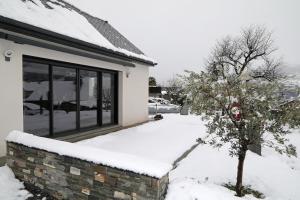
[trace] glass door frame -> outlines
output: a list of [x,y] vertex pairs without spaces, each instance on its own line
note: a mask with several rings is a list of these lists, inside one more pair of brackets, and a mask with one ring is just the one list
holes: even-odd
[[[118,92],[119,92],[118,71],[116,71],[95,67],[93,67],[77,64],[46,59],[23,55],[23,61],[35,63],[39,63],[48,65],[49,87],[49,99],[48,99],[50,107],[49,112],[49,137],[53,138],[58,137],[69,135],[86,131],[119,124],[118,123],[118,105],[119,101]],[[66,131],[54,133],[54,126],[53,128],[54,123],[53,94],[53,67],[63,67],[65,68],[76,69],[76,129],[70,131]],[[97,72],[97,116],[97,125],[88,127],[81,128],[80,125],[80,70],[85,70],[90,71]],[[108,124],[103,125],[102,122],[102,73],[109,73],[114,76],[114,92],[113,90],[114,96],[114,111],[112,114],[112,122]]]

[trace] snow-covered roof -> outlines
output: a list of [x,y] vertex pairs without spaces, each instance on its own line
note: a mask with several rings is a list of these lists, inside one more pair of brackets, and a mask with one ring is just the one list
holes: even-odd
[[155,64],[154,60],[148,57],[107,22],[91,15],[83,11],[69,3],[62,0],[0,0],[0,16],[14,20],[36,27],[40,28],[66,36],[104,48],[113,52],[121,54],[130,58],[136,58]]
[[90,147],[85,145],[81,145],[76,143],[72,143],[41,137],[36,136],[31,134],[25,133],[18,131],[13,131],[7,136],[6,141],[24,145],[30,147],[38,149],[43,150],[65,156],[68,156],[91,162],[108,166],[150,176],[153,177],[160,178],[167,174],[172,168],[172,165],[158,161],[154,160],[147,159],[133,155],[118,152],[114,152],[98,148]]

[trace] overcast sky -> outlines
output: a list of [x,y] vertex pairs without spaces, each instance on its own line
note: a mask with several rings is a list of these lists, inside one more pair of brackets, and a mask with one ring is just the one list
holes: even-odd
[[112,25],[150,57],[154,58],[159,64],[150,70],[151,75],[155,76],[160,83],[164,83],[178,73],[182,73],[184,69],[200,71],[203,66],[203,62],[218,39],[228,35],[237,35],[242,27],[246,27],[252,24],[264,25],[274,32],[275,45],[279,48],[279,54],[282,55],[286,64],[291,67],[292,71],[300,71],[300,0],[110,0],[106,1],[100,0],[67,0],[96,16],[109,21]]

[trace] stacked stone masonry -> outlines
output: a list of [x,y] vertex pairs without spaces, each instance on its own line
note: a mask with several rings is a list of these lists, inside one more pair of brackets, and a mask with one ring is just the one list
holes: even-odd
[[7,142],[7,165],[11,168],[18,179],[31,186],[40,188],[44,192],[48,193],[55,199],[90,200],[150,200],[163,200],[165,196],[169,179],[167,174],[160,179],[139,174],[130,171],[126,171],[69,157],[60,155],[42,150],[37,149],[14,143]]

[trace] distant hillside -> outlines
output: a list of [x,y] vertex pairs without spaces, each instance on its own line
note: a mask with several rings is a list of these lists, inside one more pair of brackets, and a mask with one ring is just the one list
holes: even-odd
[[300,98],[300,92],[299,88],[300,86],[300,73],[295,73],[297,74],[289,75],[288,75],[286,79],[282,82],[284,83],[286,87],[284,91],[283,92],[284,98],[290,100],[297,98]]
[[288,75],[288,76],[284,82],[286,85],[291,86],[299,86],[300,88],[300,71],[299,73],[291,75]]

